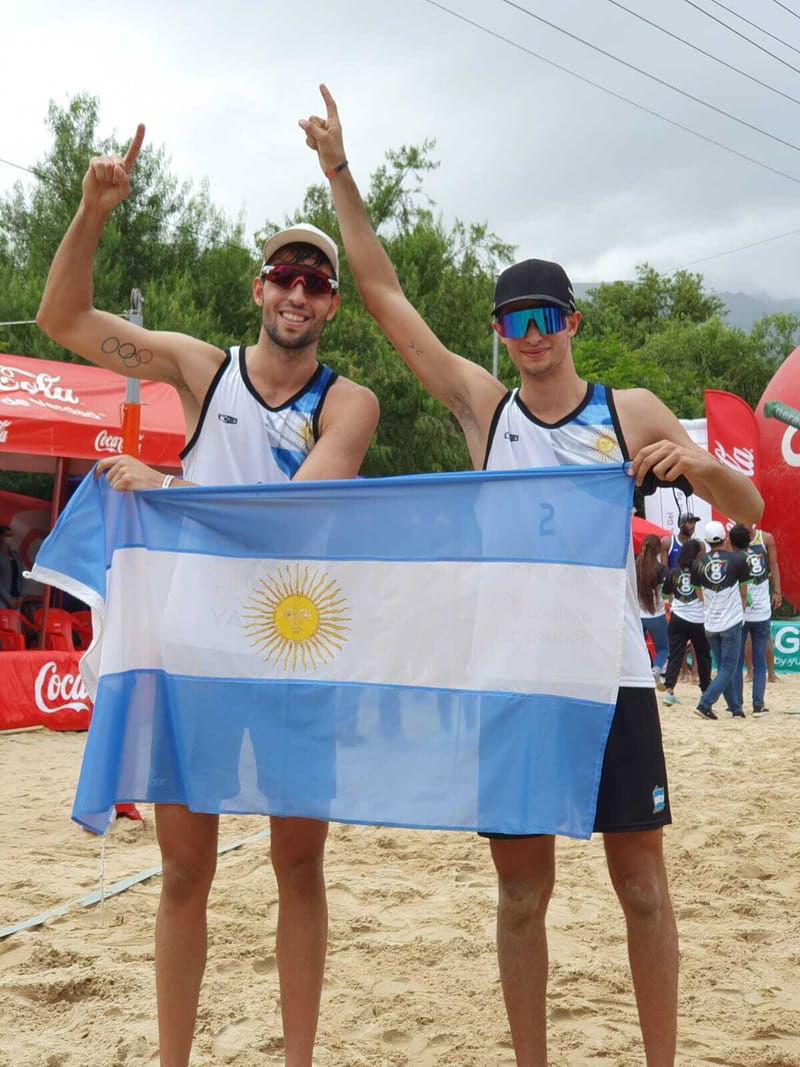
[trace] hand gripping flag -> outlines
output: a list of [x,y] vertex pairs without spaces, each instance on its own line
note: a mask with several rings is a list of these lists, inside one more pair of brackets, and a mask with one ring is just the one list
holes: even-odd
[[471,473],[283,485],[114,492],[103,479],[87,476],[40,550],[32,576],[78,596],[92,607],[96,638],[81,666],[95,703],[72,817],[101,833],[115,802],[175,803],[208,813],[265,813],[381,825],[590,836],[602,761],[619,684],[632,483],[621,467],[601,466],[509,472]]

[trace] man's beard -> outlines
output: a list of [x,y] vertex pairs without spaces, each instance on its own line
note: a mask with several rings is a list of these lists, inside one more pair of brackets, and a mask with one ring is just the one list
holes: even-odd
[[287,339],[280,334],[279,328],[275,320],[264,324],[265,331],[270,339],[278,346],[286,350],[296,350],[306,348],[319,339],[324,323],[317,328],[313,326],[302,334]]

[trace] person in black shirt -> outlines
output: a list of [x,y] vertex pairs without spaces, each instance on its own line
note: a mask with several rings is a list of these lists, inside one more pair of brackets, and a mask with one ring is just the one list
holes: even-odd
[[711,677],[710,647],[704,626],[703,593],[695,584],[692,572],[692,564],[703,552],[703,544],[693,538],[682,545],[677,556],[675,567],[671,570],[664,586],[664,594],[672,596],[670,618],[668,627],[669,645],[669,655],[665,677],[666,691],[662,699],[665,704],[680,703],[674,691],[687,646],[691,642],[698,673],[700,687],[702,694],[707,690]]

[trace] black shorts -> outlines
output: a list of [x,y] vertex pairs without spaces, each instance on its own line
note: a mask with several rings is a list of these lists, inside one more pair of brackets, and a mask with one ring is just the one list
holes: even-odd
[[[620,688],[604,755],[594,827],[595,832],[628,832],[655,829],[671,823],[669,796],[658,707],[654,688]],[[544,836],[539,834],[517,835],[481,832],[480,836],[495,839]]]

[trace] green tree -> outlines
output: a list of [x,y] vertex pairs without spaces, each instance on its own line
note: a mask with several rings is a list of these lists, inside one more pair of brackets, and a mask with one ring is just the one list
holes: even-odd
[[724,312],[724,303],[720,297],[703,292],[701,275],[680,271],[671,276],[660,274],[647,264],[637,267],[637,281],[603,283],[589,290],[587,298],[579,303],[586,318],[580,330],[587,337],[616,335],[632,349],[642,345],[648,337],[664,329],[672,322],[701,323]]
[[[131,288],[138,288],[144,292],[146,325],[161,329],[180,329],[219,344],[247,333],[253,318],[248,299],[249,280],[253,273],[254,257],[244,245],[241,222],[233,223],[211,203],[205,183],[194,191],[189,183],[181,183],[170,173],[163,149],[145,146],[138,158],[134,186],[130,197],[111,214],[97,252],[94,277],[96,306],[121,313],[128,308]],[[11,194],[0,200],[0,320],[34,319],[52,257],[80,202],[82,180],[92,155],[125,151],[126,144],[111,138],[98,138],[98,101],[92,97],[78,94],[64,109],[51,103],[47,120],[53,144],[42,162],[33,169],[39,180],[29,191],[18,182]],[[3,350],[41,358],[78,360],[32,327],[18,327],[0,335]]]
[[751,336],[756,352],[765,360],[772,363],[772,370],[795,349],[800,341],[800,318],[790,313],[772,313],[763,316],[752,325]]

